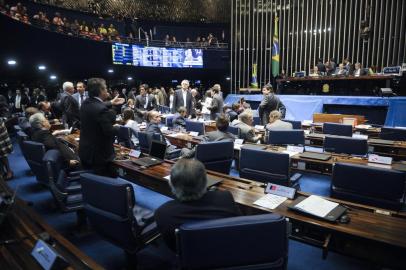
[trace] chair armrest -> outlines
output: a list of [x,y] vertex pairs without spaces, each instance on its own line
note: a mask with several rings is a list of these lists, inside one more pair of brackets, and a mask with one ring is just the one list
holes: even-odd
[[75,171],[69,172],[69,176],[78,176],[79,178],[80,174],[85,173],[93,173],[93,171],[89,170],[78,170],[80,171]]

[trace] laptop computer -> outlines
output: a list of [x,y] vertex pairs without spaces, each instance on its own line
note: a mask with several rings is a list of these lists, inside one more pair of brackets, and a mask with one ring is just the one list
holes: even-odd
[[305,158],[318,160],[325,161],[329,160],[331,158],[331,154],[318,153],[312,152],[303,152],[305,153],[300,153],[299,155],[301,158]]
[[163,163],[165,157],[166,151],[166,143],[160,142],[162,141],[152,140],[151,143],[149,155],[150,156],[141,158],[131,161],[135,164],[146,167],[149,167]]

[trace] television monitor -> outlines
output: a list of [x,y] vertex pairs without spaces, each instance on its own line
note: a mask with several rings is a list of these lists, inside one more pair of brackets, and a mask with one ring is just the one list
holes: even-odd
[[203,53],[202,49],[194,49],[190,48],[186,49],[182,48],[152,47],[119,43],[112,44],[112,52],[113,64],[138,66],[143,67],[161,67],[184,68],[203,68]]

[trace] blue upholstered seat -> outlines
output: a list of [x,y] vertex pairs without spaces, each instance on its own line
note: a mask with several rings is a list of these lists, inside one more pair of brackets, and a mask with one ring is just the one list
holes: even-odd
[[220,172],[225,174],[229,174],[231,166],[233,160],[234,150],[234,144],[231,140],[229,141],[222,141],[201,143],[196,146],[196,152],[195,157],[205,165],[206,169],[215,171]]
[[203,122],[194,121],[190,120],[186,120],[186,131],[190,132],[190,131],[194,132],[198,132],[200,134],[198,135],[203,135],[205,132],[205,127]]
[[296,130],[272,130],[268,131],[268,138],[267,143],[269,144],[282,145],[304,145],[305,142],[304,131],[300,129]]
[[343,136],[347,136],[351,137],[353,132],[353,128],[351,125],[347,125],[338,123],[324,123],[323,126],[323,133],[326,134]]
[[402,141],[406,141],[406,129],[402,128],[384,127],[381,128],[380,138],[382,139],[389,140]]
[[287,122],[292,124],[293,129],[300,129],[302,128],[302,124],[301,121],[291,120],[283,119],[284,122]]
[[331,197],[348,201],[399,211],[402,205],[402,200],[404,196],[405,188],[406,174],[403,172],[393,170],[362,165],[343,163],[336,163],[333,168],[333,173],[331,187]]
[[276,214],[265,214],[263,215],[256,215],[227,218],[196,222],[183,224],[180,228],[176,230],[177,246],[177,250],[180,269],[286,269],[288,252],[287,223],[284,217]]
[[22,147],[23,155],[24,155],[29,166],[31,170],[35,176],[38,182],[45,185],[48,185],[48,176],[46,167],[44,166],[43,159],[44,156],[46,151],[45,146],[41,143],[36,142],[32,141],[24,141]]
[[134,148],[134,145],[131,139],[133,134],[132,129],[128,127],[124,126],[119,126],[118,134],[117,139],[118,143],[128,148]]
[[368,144],[366,139],[361,139],[349,137],[341,136],[326,136],[324,140],[324,151],[338,153],[342,154],[359,155],[363,156],[367,154],[368,150]]

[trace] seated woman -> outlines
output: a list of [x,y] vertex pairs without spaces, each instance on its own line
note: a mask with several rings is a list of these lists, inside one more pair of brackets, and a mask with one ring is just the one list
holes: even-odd
[[29,119],[30,124],[32,128],[32,134],[31,139],[36,142],[43,143],[46,149],[47,150],[54,149],[59,150],[62,156],[66,162],[67,167],[75,169],[80,165],[79,158],[69,147],[57,139],[50,131],[51,126],[49,122],[42,113],[34,113]]
[[125,108],[122,114],[123,122],[125,127],[130,127],[133,132],[132,140],[134,144],[138,144],[138,140],[135,135],[136,135],[139,130],[138,124],[135,120],[134,112],[132,109],[128,108]]
[[275,110],[271,112],[269,116],[269,123],[266,125],[266,129],[269,130],[279,130],[283,129],[288,130],[293,129],[293,127],[291,123],[285,122],[281,120],[281,114],[279,111]]
[[315,66],[314,65],[313,72],[308,75],[311,77],[319,77],[321,75],[319,71],[318,72],[318,68],[319,67]]

